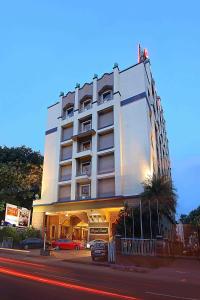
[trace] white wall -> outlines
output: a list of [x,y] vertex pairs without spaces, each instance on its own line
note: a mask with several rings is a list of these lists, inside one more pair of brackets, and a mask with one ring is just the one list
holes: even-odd
[[60,122],[58,118],[61,110],[60,103],[56,104],[48,109],[47,124],[47,130],[57,127],[57,131],[56,131],[45,136],[45,141],[44,160],[43,169],[42,188],[42,192],[40,204],[45,203],[51,203],[57,201],[58,181],[59,164],[60,146],[60,128],[59,124]]
[[[150,153],[150,141],[149,112],[146,97],[137,101],[121,106],[121,126],[120,130],[121,138],[122,171],[122,194],[125,196],[138,194],[142,192],[142,183],[148,175],[150,175],[151,170]],[[146,91],[145,84],[144,64],[140,64],[120,74],[120,83],[121,99],[123,100]]]

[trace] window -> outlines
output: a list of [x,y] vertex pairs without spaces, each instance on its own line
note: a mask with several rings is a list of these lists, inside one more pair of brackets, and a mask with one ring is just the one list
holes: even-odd
[[112,93],[112,91],[110,90],[108,90],[104,92],[100,95],[100,98],[101,102],[105,102],[111,100],[113,96]]
[[91,130],[91,120],[88,120],[83,122],[82,121],[81,126],[82,132],[85,132]]
[[81,143],[81,148],[80,146],[81,151],[86,151],[91,149],[91,141],[86,141]]
[[114,121],[113,109],[111,107],[111,109],[109,108],[108,110],[104,110],[99,112],[98,117],[98,129],[99,129],[113,125]]
[[80,185],[80,197],[83,199],[90,197],[90,184],[86,184],[84,185]]
[[70,164],[68,165],[61,166],[60,173],[60,181],[66,181],[71,179],[72,165]]
[[98,174],[109,173],[114,171],[114,153],[111,153],[101,156],[98,157]]
[[82,162],[81,165],[81,175],[89,175],[91,172],[91,163],[89,162]]
[[59,189],[59,199],[57,200],[61,201],[65,201],[70,199],[71,197],[71,185],[62,185],[64,186],[60,186]]
[[72,117],[74,114],[74,110],[72,106],[70,109],[69,107],[66,111],[66,117]]
[[61,149],[61,161],[69,159],[73,158],[72,157],[72,145],[67,146],[63,147]]
[[110,132],[107,132],[103,134],[99,134],[98,139],[98,151],[104,150],[107,149],[114,147],[114,132],[112,131],[108,131]]
[[87,99],[82,102],[82,107],[81,105],[82,110],[87,110],[91,108],[91,99]]
[[101,197],[110,197],[115,195],[115,178],[105,178],[107,179],[102,179],[98,180],[98,196]]
[[62,128],[62,141],[65,141],[71,139],[71,138],[73,134],[73,126],[72,125],[64,128]]

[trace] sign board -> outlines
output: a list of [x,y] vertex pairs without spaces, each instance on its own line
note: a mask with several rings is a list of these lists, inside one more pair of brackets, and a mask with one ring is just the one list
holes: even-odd
[[22,207],[18,207],[14,205],[8,203],[6,204],[5,221],[8,222],[13,225],[17,226],[28,227],[30,224],[30,210],[27,209]]
[[104,227],[105,228],[99,227],[96,227],[88,229],[90,230],[90,234],[108,234],[108,228]]
[[5,221],[10,223],[10,224],[18,226],[19,211],[17,206],[10,204],[7,203],[6,205],[5,220]]

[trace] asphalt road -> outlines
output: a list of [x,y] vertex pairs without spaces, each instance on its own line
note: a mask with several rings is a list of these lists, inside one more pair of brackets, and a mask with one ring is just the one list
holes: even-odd
[[125,299],[129,300],[138,299],[150,299],[154,300],[161,299],[174,299],[192,300],[200,299],[200,284],[178,280],[177,281],[167,280],[152,279],[150,276],[141,274],[134,274],[111,269],[107,267],[101,267],[64,263],[56,264],[55,262],[50,264],[46,261],[38,262],[23,259],[19,257],[14,258],[10,255],[0,254],[0,300],[7,300],[15,299],[24,300],[33,300],[37,299],[50,300],[76,300]]

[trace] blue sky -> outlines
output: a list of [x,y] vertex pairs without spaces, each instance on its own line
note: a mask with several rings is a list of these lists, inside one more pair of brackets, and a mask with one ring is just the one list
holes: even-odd
[[200,6],[200,1],[142,1],[126,0],[122,1],[112,0],[90,1],[38,0],[30,1],[24,0],[0,1],[0,111],[0,145],[15,146],[24,144],[42,152],[44,148],[44,136],[46,117],[46,107],[57,101],[60,90],[66,92],[74,89],[76,82],[83,83],[87,81],[91,81],[94,73],[100,74],[111,71],[114,63],[118,61],[120,70],[137,62],[137,42],[148,48],[152,66],[153,75],[155,79],[158,92],[161,96],[164,109],[167,126],[174,183],[178,190],[179,198],[178,213],[186,213],[200,204],[200,101],[199,97],[200,79],[200,62],[199,58],[200,46],[200,20],[199,16]]

